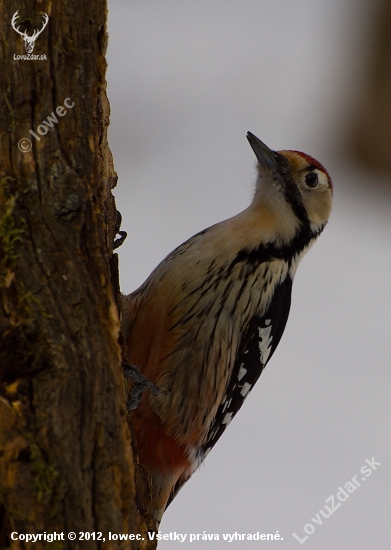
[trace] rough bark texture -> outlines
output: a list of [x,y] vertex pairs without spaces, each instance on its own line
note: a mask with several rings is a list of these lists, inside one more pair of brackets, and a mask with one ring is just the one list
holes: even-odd
[[[116,257],[112,255],[112,243],[115,231],[115,206],[111,191],[117,180],[106,138],[109,110],[105,89],[106,2],[48,1],[34,3],[21,0],[18,4],[0,5],[3,38],[1,43],[0,252],[0,548],[31,548],[24,541],[10,540],[10,533],[65,533],[64,540],[49,544],[51,548],[151,548],[146,532],[147,528],[135,505],[135,470],[124,401],[124,387],[121,371],[121,349],[119,344],[118,281]],[[11,27],[11,19],[17,8],[20,14],[16,25],[31,34],[42,26],[44,12],[49,15],[49,23],[37,39],[33,54],[46,54],[48,60],[15,60],[14,55],[26,54],[23,38]],[[141,534],[145,541],[108,541],[108,532]],[[79,540],[79,532],[101,533],[106,540]],[[147,508],[148,492],[143,485],[138,501],[139,508]],[[28,137],[33,145],[30,151],[23,153],[17,143]],[[53,115],[58,119],[46,133],[43,122]],[[48,543],[43,540],[33,545],[37,550],[48,547]],[[70,541],[66,535],[76,532],[76,540]],[[27,150],[28,143],[23,141],[19,146]],[[29,134],[30,129],[35,132],[39,140]]]

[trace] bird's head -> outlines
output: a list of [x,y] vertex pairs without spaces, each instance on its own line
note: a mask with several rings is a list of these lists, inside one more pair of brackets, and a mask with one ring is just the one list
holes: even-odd
[[309,226],[314,235],[320,233],[327,222],[331,212],[333,187],[331,179],[325,168],[316,160],[302,152],[286,150],[280,151],[273,151],[254,135],[248,131],[247,138],[257,158],[258,175],[255,194],[252,206],[262,211],[263,216],[270,218],[275,226],[275,231],[281,235],[282,240],[289,241],[302,225]]

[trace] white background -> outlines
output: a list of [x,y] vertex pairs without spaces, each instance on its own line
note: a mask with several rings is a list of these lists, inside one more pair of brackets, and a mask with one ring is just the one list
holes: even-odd
[[[359,99],[371,32],[370,0],[275,0],[161,0],[131,1],[109,0],[108,92],[112,111],[109,139],[119,180],[115,193],[128,239],[119,250],[122,291],[128,293],[136,289],[168,252],[199,230],[239,212],[250,203],[255,176],[255,157],[244,136],[249,129],[274,149],[301,149],[325,164],[334,181],[334,209],[328,227],[300,266],[294,283],[291,316],[279,347],[244,406],[201,468],[184,487],[162,519],[162,533],[226,533],[281,533],[281,542],[232,542],[235,548],[276,547],[286,550],[302,547],[291,535],[304,536],[303,526],[310,522],[317,528],[305,543],[306,550],[390,549],[391,449],[389,423],[391,405],[390,392],[391,231],[390,212],[391,196],[376,184],[381,177],[351,164],[345,146],[347,124]],[[358,473],[368,457],[382,464],[320,527],[310,520],[325,506],[325,500]],[[189,543],[189,535],[185,543],[161,542],[158,548],[226,548],[226,541]]]

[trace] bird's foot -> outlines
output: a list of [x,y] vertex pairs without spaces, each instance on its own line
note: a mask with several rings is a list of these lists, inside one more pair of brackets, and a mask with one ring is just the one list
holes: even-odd
[[137,366],[123,363],[123,369],[124,377],[131,379],[134,383],[128,394],[127,405],[127,412],[136,409],[141,399],[142,392],[147,390],[151,392],[153,395],[157,395],[161,393],[161,390],[146,377],[143,375]]
[[115,232],[115,236],[120,236],[117,238],[115,238],[113,245],[113,250],[114,250],[122,245],[127,236],[127,232],[126,231],[122,231],[120,230],[122,219],[122,217],[119,211],[117,209],[116,214],[116,221]]

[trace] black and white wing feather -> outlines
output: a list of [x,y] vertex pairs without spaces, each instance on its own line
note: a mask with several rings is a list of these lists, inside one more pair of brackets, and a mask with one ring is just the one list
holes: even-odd
[[227,386],[225,395],[219,407],[215,418],[210,428],[206,442],[203,447],[204,457],[209,453],[233,418],[241,407],[245,399],[255,384],[278,345],[284,331],[290,310],[291,298],[292,280],[289,276],[276,288],[268,310],[262,317],[254,315],[242,340],[231,377]]
[[[291,298],[292,280],[289,276],[276,288],[266,315],[253,317],[242,340],[229,383],[228,383],[225,395],[217,411],[216,416],[209,430],[208,437],[200,452],[198,466],[216,443],[241,407],[245,399],[253,387],[276,349],[284,331],[290,310]],[[173,489],[166,507],[170,504],[178,492],[186,482],[190,475],[183,475],[178,480]]]

